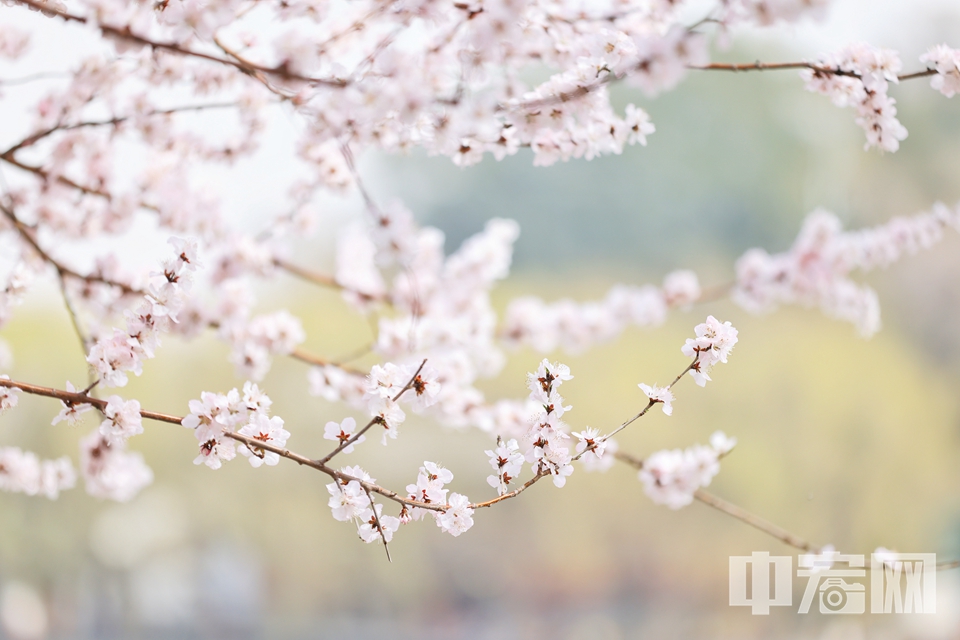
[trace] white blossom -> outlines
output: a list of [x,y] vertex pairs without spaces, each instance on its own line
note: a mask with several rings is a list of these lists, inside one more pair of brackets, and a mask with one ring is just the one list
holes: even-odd
[[901,63],[896,52],[888,49],[882,49],[863,43],[848,45],[836,54],[823,56],[816,67],[801,71],[801,77],[806,81],[808,89],[828,96],[839,107],[852,106],[857,112],[856,123],[865,130],[867,138],[866,149],[874,146],[886,151],[894,152],[898,150],[900,141],[907,137],[907,131],[896,118],[895,100],[887,95],[889,82],[897,83]]
[[928,52],[920,57],[921,62],[925,62],[938,72],[931,79],[931,87],[940,92],[945,96],[949,98],[960,92],[960,50],[951,48],[943,44],[931,48]]
[[112,445],[104,439],[98,429],[80,440],[80,470],[88,493],[92,496],[122,502],[129,501],[153,481],[153,473],[145,463],[141,454],[128,452],[121,446]]
[[112,445],[118,445],[123,443],[129,438],[143,432],[142,420],[140,413],[140,403],[136,400],[125,401],[118,396],[114,395],[107,398],[107,404],[102,411],[106,419],[101,423],[99,430],[102,436]]
[[[356,428],[356,421],[351,417],[347,417],[340,423],[331,421],[325,425],[324,434],[325,439],[336,441],[340,446],[354,437],[354,432]],[[340,451],[341,453],[348,454],[353,452],[354,446],[366,441],[366,435],[360,435],[349,445]]]
[[651,401],[663,404],[663,412],[668,416],[672,415],[672,403],[675,399],[671,390],[669,387],[650,386],[643,383],[637,385]]
[[391,399],[387,398],[379,398],[371,403],[370,411],[373,417],[383,429],[382,442],[383,446],[387,444],[387,438],[396,439],[398,434],[397,428],[405,419],[405,414],[398,404]]
[[456,493],[451,493],[447,505],[447,509],[438,515],[436,517],[437,524],[443,531],[456,537],[465,532],[473,526],[473,510],[470,506],[469,500],[466,496]]
[[683,450],[676,449],[656,452],[647,458],[638,474],[646,493],[655,503],[665,505],[672,509],[678,509],[690,504],[697,489],[709,485],[713,477],[719,472],[718,453],[714,448],[697,445]]
[[[61,400],[62,409],[58,415],[54,417],[51,424],[55,425],[62,421],[66,421],[69,425],[76,425],[80,420],[82,415],[93,408],[91,404]],[[65,386],[67,391],[71,393],[78,393],[80,390],[74,387],[72,383],[67,381]]]
[[368,508],[359,513],[357,517],[359,522],[358,533],[361,539],[367,543],[371,543],[380,541],[391,542],[394,533],[399,529],[400,523],[400,519],[396,517],[382,514],[383,505],[376,503],[376,517],[373,510]]
[[488,450],[484,452],[489,458],[489,462],[496,473],[487,477],[488,484],[498,490],[498,495],[502,495],[509,491],[508,487],[509,483],[517,478],[521,472],[524,459],[516,439],[511,439],[505,442],[498,437],[498,446],[493,450]]
[[[370,502],[362,486],[358,480],[345,481],[337,477],[334,482],[326,485],[330,497],[328,504],[335,519],[343,522],[358,518],[363,511],[369,508]],[[366,482],[374,482],[376,481],[358,466],[342,468],[341,472],[353,478],[357,478]]]
[[615,454],[619,448],[619,446],[616,440],[608,437],[604,441],[604,454],[602,458],[589,453],[580,458],[580,462],[585,470],[589,472],[605,472],[614,466],[616,459]]
[[688,308],[701,297],[701,290],[697,276],[692,270],[680,270],[669,273],[665,278],[663,284],[663,295],[668,306],[679,308]]
[[726,454],[733,450],[737,443],[737,439],[726,435],[726,434],[721,431],[717,431],[710,436],[710,444],[717,452],[721,456]]
[[717,363],[726,363],[729,355],[738,340],[738,332],[729,321],[722,323],[712,316],[708,316],[706,322],[700,324],[695,327],[696,338],[686,340],[685,344],[680,351],[689,358],[696,358],[690,372],[699,386],[704,386],[707,381],[711,380],[708,374],[711,368]]
[[579,453],[585,453],[583,457],[592,455],[598,458],[602,458],[604,454],[606,446],[606,440],[601,437],[598,429],[589,427],[580,432],[573,432],[572,435],[579,440],[575,450]]
[[[283,428],[284,422],[279,416],[269,417],[262,413],[252,413],[250,423],[240,428],[239,433],[260,442],[277,447],[284,447],[291,434]],[[247,457],[251,465],[256,468],[262,465],[275,466],[279,461],[279,453],[241,443],[239,447],[240,453]]]
[[[17,406],[18,402],[18,397],[20,390],[12,387],[0,386],[0,413]],[[6,374],[0,375],[0,379],[8,380],[10,379]]]

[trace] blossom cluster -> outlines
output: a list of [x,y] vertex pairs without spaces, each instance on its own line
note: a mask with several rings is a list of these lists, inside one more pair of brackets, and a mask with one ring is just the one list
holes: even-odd
[[235,432],[250,439],[275,447],[284,447],[290,435],[285,429],[282,418],[268,415],[273,401],[253,383],[249,381],[244,384],[242,393],[235,388],[223,395],[204,391],[199,399],[189,401],[190,414],[183,418],[182,425],[192,430],[199,443],[199,453],[194,460],[194,464],[204,464],[212,469],[219,469],[223,462],[234,459],[238,450],[256,468],[264,464],[274,467],[279,461],[279,454],[264,448],[237,442],[225,434]]
[[521,472],[524,461],[524,457],[519,449],[519,445],[516,439],[511,439],[505,442],[498,436],[496,449],[484,451],[489,458],[489,462],[495,473],[487,477],[488,484],[497,489],[499,496],[509,492],[508,486],[512,480],[516,479]]
[[960,49],[953,49],[944,44],[933,47],[921,57],[921,61],[926,62],[938,73],[931,78],[931,86],[949,98],[960,92]]
[[135,311],[127,313],[126,331],[114,328],[111,335],[98,339],[91,349],[87,359],[102,384],[112,387],[125,386],[128,380],[127,373],[132,372],[139,376],[142,372],[142,360],[154,357],[154,352],[160,343],[160,334],[170,330],[170,325],[177,322],[177,315],[183,306],[193,280],[193,273],[198,267],[196,242],[172,237],[169,241],[176,255],[163,261],[163,272],[154,274],[156,282],[151,283],[142,303]]
[[87,493],[95,497],[123,502],[130,500],[153,481],[153,474],[140,453],[126,451],[124,444],[112,444],[99,429],[80,439],[80,473],[84,480]]
[[[695,326],[696,337],[687,339],[680,351],[689,358],[695,358],[690,367],[690,373],[698,385],[702,387],[711,379],[708,374],[711,368],[718,363],[726,363],[729,355],[738,340],[738,330],[732,327],[729,321],[722,323],[711,315],[705,322]],[[667,412],[667,404],[672,398],[672,394],[665,394],[661,391],[651,391],[646,394],[656,402],[663,402],[665,412]]]
[[702,487],[708,486],[719,471],[719,459],[731,451],[737,441],[718,431],[711,436],[710,446],[696,445],[683,450],[677,449],[660,451],[651,455],[643,461],[643,465],[638,475],[646,493],[655,503],[664,505],[672,509],[678,509],[691,503],[697,490]]
[[433,462],[425,461],[418,474],[416,482],[407,486],[408,499],[428,504],[445,505],[446,508],[441,511],[430,511],[416,507],[409,509],[404,507],[400,518],[402,522],[421,519],[427,514],[432,514],[439,529],[456,537],[468,530],[473,524],[473,510],[466,496],[454,492],[448,496],[448,490],[443,487],[453,481],[453,473]]
[[898,75],[902,65],[898,55],[895,51],[876,47],[862,43],[847,46],[835,54],[824,56],[817,62],[817,67],[801,71],[801,77],[805,80],[807,89],[827,96],[839,107],[853,107],[857,114],[856,123],[864,129],[867,139],[865,148],[877,147],[885,151],[896,152],[899,148],[899,143],[907,137],[907,130],[896,118],[895,100],[888,95],[889,84],[899,82]]
[[453,480],[452,472],[432,462],[426,461],[420,469],[416,482],[407,486],[408,500],[427,505],[437,505],[436,510],[404,505],[399,516],[383,515],[383,505],[376,503],[364,484],[372,484],[376,481],[359,466],[350,466],[342,468],[334,481],[326,486],[330,496],[328,504],[335,519],[343,522],[352,521],[356,523],[359,537],[366,543],[381,541],[387,544],[402,524],[421,519],[429,513],[440,529],[454,536],[459,536],[473,525],[472,515],[473,511],[466,496],[456,493],[449,494],[444,486]]
[[0,491],[17,492],[29,495],[41,495],[51,499],[56,499],[61,491],[73,488],[76,482],[76,473],[69,458],[63,457],[53,460],[40,460],[33,452],[26,452],[16,447],[0,447]]
[[835,215],[824,210],[817,210],[807,217],[793,246],[787,252],[771,255],[762,249],[750,249],[736,262],[737,282],[732,296],[737,303],[752,312],[768,311],[780,304],[798,304],[809,307],[819,307],[826,315],[853,323],[864,337],[872,336],[880,327],[880,313],[877,295],[870,287],[858,283],[850,278],[851,271],[857,270],[865,272],[890,265],[902,257],[930,247],[942,239],[944,228],[950,227],[960,231],[960,209],[937,204],[932,210],[909,217],[897,217],[882,225],[857,231],[843,231],[841,222]]
[[6,322],[13,308],[21,303],[26,292],[33,279],[33,273],[25,261],[18,261],[8,276],[5,284],[0,292],[0,327]]
[[525,460],[531,464],[534,475],[550,475],[555,486],[563,488],[567,477],[573,473],[572,458],[569,448],[564,445],[564,441],[571,438],[561,417],[573,407],[564,405],[558,389],[564,382],[573,378],[568,367],[560,363],[554,364],[545,359],[541,363],[536,372],[527,374],[527,385],[530,390],[530,399],[542,408],[531,420],[523,439],[526,450],[524,454]]
[[[338,249],[338,283],[352,274],[363,274],[363,281],[349,280],[354,286],[363,288],[346,290],[343,297],[363,313],[371,312],[371,303],[389,304],[392,313],[379,317],[374,352],[387,363],[373,368],[366,380],[329,365],[314,368],[310,374],[311,392],[330,400],[342,400],[383,419],[390,438],[395,436],[395,428],[405,417],[392,398],[425,358],[429,360],[413,390],[402,397],[416,411],[423,411],[444,423],[459,427],[470,425],[493,430],[494,410],[474,384],[480,378],[497,375],[506,360],[496,343],[497,317],[489,296],[494,283],[508,275],[513,243],[519,232],[514,221],[494,219],[450,255],[443,255],[443,235],[437,228],[417,226],[408,210],[396,205],[379,212],[368,224],[352,226],[343,233],[351,241]],[[361,241],[370,251],[357,251],[353,243]]]
[[502,340],[509,346],[529,346],[543,353],[549,353],[560,347],[571,353],[582,352],[595,344],[615,339],[627,326],[656,327],[665,321],[669,310],[675,308],[687,308],[699,299],[702,292],[697,276],[689,269],[669,273],[660,288],[652,285],[638,286],[618,285],[611,289],[603,301],[580,303],[567,299],[548,304],[536,297],[526,296],[514,299],[507,308],[501,331]]

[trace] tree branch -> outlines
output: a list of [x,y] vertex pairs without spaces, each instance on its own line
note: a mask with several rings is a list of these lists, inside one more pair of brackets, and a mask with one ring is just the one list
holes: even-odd
[[0,204],[0,210],[9,220],[23,239],[38,255],[42,259],[55,268],[61,280],[65,277],[70,277],[87,282],[94,282],[116,287],[120,289],[126,294],[145,295],[145,292],[123,283],[107,279],[100,276],[82,274],[61,263],[40,247],[30,227],[18,219],[13,211],[4,205]]
[[[367,431],[375,424],[382,424],[382,419],[378,416],[373,418],[360,430],[350,438],[342,442],[339,446],[326,456],[320,460],[320,464],[325,464],[344,449],[355,443]],[[420,374],[427,361],[425,358],[406,384],[391,400],[396,403],[400,397],[406,392],[412,388],[416,380]]]
[[[184,47],[176,43],[156,41],[133,32],[129,26],[117,27],[104,24],[95,24],[104,35],[134,42],[157,50],[161,50],[187,57],[191,57],[235,68],[244,74],[253,76],[258,72],[278,76],[285,79],[338,88],[346,87],[350,82],[342,79],[318,78],[302,76],[292,72],[284,64],[277,67],[268,67],[245,60],[223,58]],[[62,11],[37,0],[14,0],[19,4],[38,10],[48,16],[61,18],[68,22],[87,25],[93,21],[85,17]]]

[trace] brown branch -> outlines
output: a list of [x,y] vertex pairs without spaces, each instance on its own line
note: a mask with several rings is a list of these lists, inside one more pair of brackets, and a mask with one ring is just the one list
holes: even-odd
[[[701,66],[688,66],[687,69],[698,70],[713,70],[737,72],[750,71],[804,69],[810,69],[820,74],[841,76],[857,78],[861,78],[860,74],[853,72],[806,62],[768,63],[764,63],[759,60],[753,63],[713,63]],[[934,68],[916,72],[898,76],[899,81],[909,80],[934,75],[938,72]]]
[[[104,198],[109,201],[113,200],[111,194],[95,188],[82,185],[63,175],[58,175],[54,177],[47,171],[40,167],[26,164],[19,160],[12,154],[0,154],[0,159],[20,169],[34,174],[47,181],[53,179],[62,184],[77,190],[87,195],[92,195]],[[148,205],[141,204],[140,206],[146,207]]]
[[[517,489],[487,501],[470,505],[471,509],[488,507],[501,501],[515,497],[544,477],[552,475],[549,471],[540,470],[534,476]],[[610,433],[598,438],[598,442],[589,446],[579,453],[571,458],[571,463],[578,460],[589,452],[594,450],[598,444],[608,439],[645,415],[657,402],[650,399],[645,407],[638,414],[624,422],[620,426]],[[673,381],[668,388],[672,388],[696,363],[698,359],[694,359]]]
[[5,151],[0,153],[0,157],[10,155],[23,148],[28,147],[56,132],[103,126],[115,126],[136,117],[152,117],[187,112],[194,112],[212,109],[230,108],[238,105],[234,102],[215,103],[192,105],[152,110],[139,114],[124,116],[116,116],[107,120],[91,121],[85,121],[67,125],[62,124],[53,126],[33,134],[10,147]]
[[322,286],[341,290],[345,288],[332,276],[314,272],[289,262],[280,258],[274,257],[273,264],[277,267],[305,281]]
[[[108,403],[104,400],[90,396],[83,392],[71,392],[12,380],[0,379],[0,386],[19,389],[25,393],[58,399],[68,404],[89,404],[103,411]],[[177,416],[151,411],[141,410],[140,415],[144,418],[172,424],[181,424],[182,418]]]
[[[224,430],[223,435],[253,448],[266,450],[305,466],[309,466],[345,483],[356,480],[366,491],[371,491],[400,504],[435,511],[445,511],[448,506],[421,502],[405,498],[390,490],[370,482],[351,476],[317,461],[277,446],[234,432]],[[72,392],[11,380],[0,378],[0,387],[15,388],[30,394],[57,399],[69,405],[84,404],[92,405],[102,412],[109,402],[86,394],[89,388],[83,392]],[[181,425],[183,417],[151,411],[141,410],[140,414],[142,418],[173,424]]]
[[[787,545],[808,553],[820,553],[821,549],[813,545],[802,538],[750,512],[743,508],[706,491],[699,489],[692,494],[695,499],[703,503],[737,519],[773,537]],[[615,458],[639,470],[643,468],[643,460],[626,453],[618,451],[613,454]],[[960,560],[940,561],[936,564],[937,570],[946,570],[960,567]]]
[[925,70],[911,73],[898,76],[898,80],[901,81],[931,76],[940,73],[935,69],[927,69]]
[[326,274],[318,273],[291,263],[283,259],[275,257],[272,263],[277,267],[302,280],[325,287],[349,292],[366,301],[373,302],[390,303],[389,297],[385,295],[375,295],[346,287],[338,282],[334,277]]
[[224,430],[223,435],[246,445],[250,448],[257,448],[276,453],[280,456],[298,463],[303,466],[307,466],[322,472],[329,476],[346,484],[352,481],[357,481],[363,488],[400,504],[435,511],[445,511],[448,506],[421,502],[403,497],[397,493],[375,484],[347,474],[326,465],[319,460],[315,460],[269,443],[245,436],[239,433]]
[[358,376],[366,376],[367,372],[341,364],[337,362],[319,357],[299,349],[295,349],[288,354],[290,357],[314,366],[330,366],[338,368],[351,375]]
[[55,268],[61,280],[65,277],[70,277],[90,283],[94,282],[116,287],[120,289],[126,294],[145,295],[145,292],[124,283],[108,279],[101,276],[82,274],[63,264],[53,257],[40,246],[29,227],[17,218],[13,211],[4,205],[0,205],[0,210],[9,220],[27,244],[38,254],[40,258],[47,262]]
[[[604,441],[615,435],[624,429],[632,423],[645,415],[657,402],[651,398],[645,408],[636,415],[623,423],[616,429],[610,433],[602,437],[600,441]],[[672,389],[682,378],[685,374],[695,367],[699,359],[699,352],[691,363],[668,385],[667,389]],[[577,459],[588,451],[592,450],[595,447],[590,447],[575,458]]]
[[820,549],[803,539],[770,522],[751,513],[742,508],[703,490],[699,488],[692,496],[699,501],[739,520],[773,537],[790,546],[805,552],[819,553]]
[[517,496],[528,488],[532,486],[542,478],[552,474],[540,471],[521,486],[513,491],[509,492],[490,500],[483,502],[471,504],[469,508],[476,509],[488,507],[503,501]]
[[[292,72],[284,65],[276,67],[268,67],[248,61],[232,60],[186,48],[176,43],[156,41],[133,32],[129,26],[117,27],[104,24],[95,25],[105,35],[138,43],[156,50],[161,50],[187,57],[191,57],[232,67],[245,74],[253,76],[258,72],[279,76],[285,79],[306,82],[312,84],[341,88],[349,84],[348,80],[338,79],[306,77]],[[68,22],[80,24],[88,24],[92,21],[85,17],[62,11],[37,0],[14,0],[20,4],[38,10],[48,16],[61,18]]]
[[[633,72],[643,70],[649,61],[643,60],[635,64],[630,70],[617,74],[611,73],[590,84],[579,86],[575,89],[550,96],[513,105],[500,105],[497,109],[501,111],[516,110],[528,111],[544,107],[576,100],[612,82],[621,80]],[[767,63],[757,61],[753,63],[713,63],[701,66],[689,65],[687,69],[709,71],[713,70],[734,72],[749,71],[808,69],[823,74],[860,78],[860,74],[807,62]],[[926,70],[898,76],[900,81],[935,75],[937,70]]]

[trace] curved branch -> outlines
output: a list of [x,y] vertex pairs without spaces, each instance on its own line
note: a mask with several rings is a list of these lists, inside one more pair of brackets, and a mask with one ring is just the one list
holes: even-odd
[[[735,72],[800,69],[809,69],[821,74],[861,78],[861,74],[807,62],[767,63],[759,61],[751,63],[713,63],[701,66],[687,66],[693,70],[715,70]],[[938,73],[935,69],[928,69],[921,71],[915,72],[898,76],[899,81],[909,80],[934,75]]]
[[29,227],[17,218],[13,211],[1,204],[0,210],[11,223],[26,243],[46,262],[55,268],[61,280],[65,277],[70,277],[90,283],[99,283],[119,288],[126,294],[145,295],[145,292],[124,283],[108,279],[101,276],[82,274],[63,264],[53,257],[40,246]]
[[221,102],[195,105],[188,105],[163,109],[156,109],[139,114],[124,116],[116,116],[107,120],[91,121],[85,121],[67,125],[56,125],[36,133],[20,141],[1,153],[0,157],[11,155],[22,148],[28,147],[45,138],[57,132],[102,126],[114,126],[136,117],[149,117],[174,114],[184,112],[195,112],[204,110],[237,107],[237,102]]
[[[234,68],[243,73],[252,76],[259,72],[278,76],[285,79],[338,88],[346,87],[350,82],[342,79],[318,78],[303,76],[290,71],[285,64],[275,67],[267,67],[247,60],[223,58],[184,47],[176,43],[157,41],[135,33],[127,26],[119,27],[93,23],[104,35],[130,41],[159,50],[216,63]],[[48,16],[56,17],[79,24],[92,24],[92,19],[63,11],[36,0],[14,0],[19,4],[35,9]]]
[[[395,492],[370,482],[351,476],[317,461],[275,445],[248,437],[238,433],[224,430],[223,435],[251,447],[276,453],[280,456],[302,465],[311,467],[345,483],[356,481],[366,490],[376,493],[399,504],[434,511],[445,511],[448,506],[421,502],[405,498]],[[68,404],[89,404],[103,412],[108,402],[102,399],[87,395],[87,392],[73,392],[1,378],[0,387],[15,388],[29,394],[57,399]],[[141,417],[170,424],[182,425],[183,417],[152,411],[140,410]]]
[[[320,460],[320,464],[325,464],[343,450],[357,442],[361,436],[375,424],[383,424],[382,420],[378,415],[369,421],[365,426],[350,438],[342,442],[337,448]],[[401,396],[414,386],[421,372],[427,361],[428,360],[424,359],[404,387],[398,393],[393,396],[392,401],[397,402]]]

